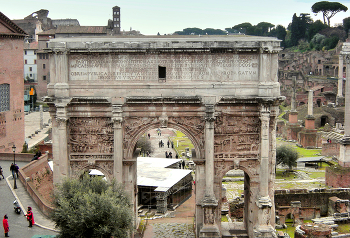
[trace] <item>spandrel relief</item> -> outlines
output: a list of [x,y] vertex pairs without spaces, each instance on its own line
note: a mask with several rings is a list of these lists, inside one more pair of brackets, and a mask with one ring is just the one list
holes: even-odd
[[132,140],[139,133],[141,128],[143,128],[148,125],[156,124],[158,120],[157,118],[137,117],[126,117],[124,120],[124,128],[125,134],[123,144],[123,148],[125,149],[129,148],[129,144]]
[[91,118],[84,118],[74,117],[69,119],[69,150],[70,154],[74,154],[76,155],[71,155],[71,159],[78,159],[95,157],[101,159],[107,159],[111,157],[101,155],[108,154],[113,154],[113,145],[114,137],[113,124],[110,118],[105,117]]
[[221,158],[245,158],[256,157],[259,152],[260,128],[260,122],[258,117],[248,116],[231,116],[228,114],[223,114],[219,116],[218,115],[215,125],[214,157],[218,159]]
[[172,117],[168,120],[174,124],[177,124],[187,129],[191,134],[194,137],[198,139],[198,142],[201,149],[205,148],[204,147],[204,134],[205,120],[201,117]]

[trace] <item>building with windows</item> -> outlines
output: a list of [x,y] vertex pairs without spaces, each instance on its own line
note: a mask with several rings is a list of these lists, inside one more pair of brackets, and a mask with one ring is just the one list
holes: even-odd
[[23,59],[24,45],[23,43],[26,33],[6,16],[0,12],[0,152],[12,152],[12,147],[14,144],[17,148],[17,152],[21,150],[25,138],[24,123],[24,81],[23,77],[24,73],[24,64]]
[[31,110],[29,109],[34,109],[33,96],[35,95],[29,95],[31,90],[35,91],[36,88],[38,84],[38,79],[37,74],[38,76],[37,63],[37,54],[38,44],[36,41],[30,42],[32,43],[26,42],[24,44],[24,52],[23,54],[24,66],[24,111],[27,112]]

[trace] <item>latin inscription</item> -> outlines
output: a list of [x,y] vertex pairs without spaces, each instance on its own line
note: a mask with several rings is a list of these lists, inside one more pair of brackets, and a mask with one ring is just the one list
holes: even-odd
[[206,81],[240,81],[249,80],[251,81],[258,80],[258,55],[250,54],[240,54],[228,53],[226,54],[194,55],[186,54],[164,55],[71,55],[69,59],[69,76],[70,80],[115,80],[138,81],[147,81],[158,80],[159,75],[158,70],[158,65],[166,68],[166,80],[189,81],[193,81],[197,80]]

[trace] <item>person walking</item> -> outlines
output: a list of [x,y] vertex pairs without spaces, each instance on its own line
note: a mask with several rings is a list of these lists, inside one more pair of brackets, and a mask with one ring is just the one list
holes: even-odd
[[9,231],[8,217],[6,213],[3,220],[3,225],[5,237],[9,237],[8,233]]
[[14,178],[15,174],[15,165],[12,163],[11,162],[10,170],[12,174],[13,178]]
[[32,226],[34,223],[34,217],[32,212],[32,208],[30,207],[28,207],[28,209],[27,214],[23,215],[26,216],[27,219],[29,223],[29,226],[27,227],[32,227]]
[[18,177],[19,167],[16,163],[14,166],[15,166],[15,171],[17,179]]
[[1,179],[1,175],[4,180],[4,178],[3,171],[1,165],[0,168],[0,181]]
[[168,139],[167,143],[168,149],[170,144],[170,143]]

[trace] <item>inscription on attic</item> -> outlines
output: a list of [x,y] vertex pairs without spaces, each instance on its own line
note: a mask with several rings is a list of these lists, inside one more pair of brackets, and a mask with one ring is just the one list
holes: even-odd
[[101,55],[71,55],[69,58],[69,80],[124,80],[147,81],[158,80],[159,74],[159,66],[165,67],[166,71],[167,83],[169,80],[184,81],[194,81],[198,80],[203,81],[258,81],[258,71],[259,61],[258,55],[252,54],[239,54],[233,53],[219,54],[215,53],[211,54],[201,54],[180,53],[176,54],[151,54],[143,55],[139,54]]

